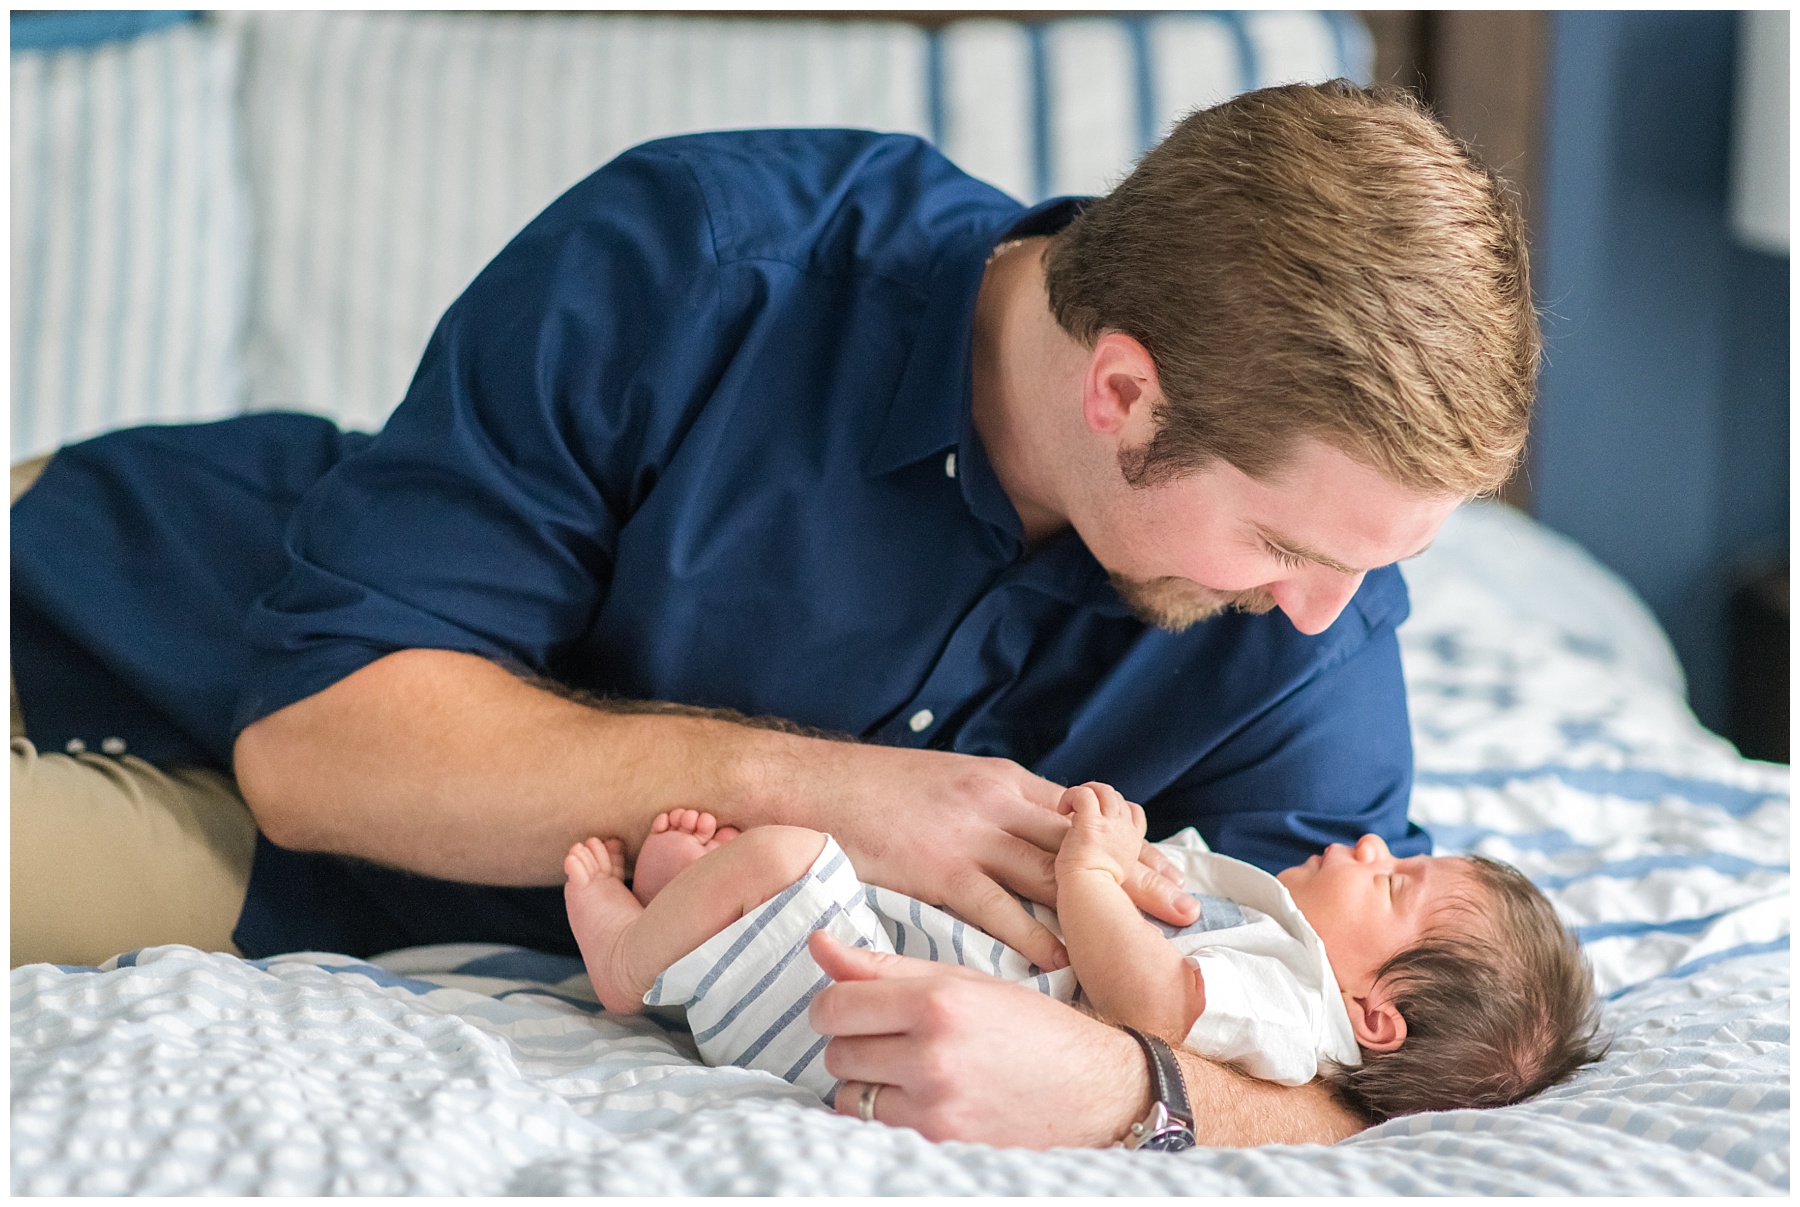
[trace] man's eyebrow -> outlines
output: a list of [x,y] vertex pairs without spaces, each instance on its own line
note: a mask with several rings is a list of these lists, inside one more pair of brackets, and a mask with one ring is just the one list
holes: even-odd
[[[1367,570],[1353,568],[1299,542],[1288,539],[1258,525],[1258,532],[1265,541],[1279,550],[1292,556],[1317,563],[1327,568],[1346,575],[1365,575]],[[1409,560],[1419,557],[1431,548],[1430,541],[1413,553],[1397,560]]]

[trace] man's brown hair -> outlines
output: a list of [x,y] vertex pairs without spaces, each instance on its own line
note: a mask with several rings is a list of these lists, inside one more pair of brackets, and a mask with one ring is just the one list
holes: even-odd
[[1524,448],[1540,347],[1520,215],[1504,185],[1404,91],[1339,81],[1256,90],[1187,117],[1110,194],[1091,203],[1052,243],[1045,260],[1049,303],[1061,327],[1086,344],[1113,330],[1140,340],[1155,360],[1164,400],[1151,444],[1122,462],[1127,479],[1140,486],[1199,469],[1216,458],[1263,479],[1280,470],[1298,437],[1315,436],[1421,494],[1475,495],[1495,490],[1509,477]]
[[1387,988],[1408,1029],[1402,1046],[1387,1053],[1366,1052],[1360,1068],[1331,1067],[1324,1075],[1340,1099],[1372,1121],[1423,1111],[1495,1107],[1520,1102],[1561,1081],[1604,1053],[1591,974],[1574,936],[1563,926],[1549,902],[1522,873],[1497,861],[1471,855],[1472,887],[1450,907],[1474,922],[1468,933],[1432,935],[1389,959],[1377,973],[1376,984]]

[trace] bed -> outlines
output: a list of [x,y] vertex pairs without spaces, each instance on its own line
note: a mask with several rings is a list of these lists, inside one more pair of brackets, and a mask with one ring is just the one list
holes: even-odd
[[[315,951],[250,962],[173,946],[126,953],[98,968],[25,967],[13,970],[11,1188],[18,1194],[1785,1194],[1788,1189],[1788,770],[1746,760],[1692,720],[1669,643],[1631,592],[1577,548],[1504,505],[1462,509],[1426,556],[1406,565],[1415,611],[1401,632],[1419,765],[1413,809],[1443,851],[1478,850],[1524,868],[1581,934],[1603,992],[1611,1052],[1569,1083],[1519,1107],[1398,1119],[1340,1144],[1158,1154],[1068,1150],[1039,1154],[946,1143],[829,1114],[818,1100],[763,1073],[702,1067],[678,1022],[600,1012],[577,962],[521,950],[467,946],[406,949],[366,961]],[[437,312],[512,228],[606,154],[643,137],[744,116],[730,96],[669,86],[670,72],[757,75],[761,120],[852,120],[930,134],[1022,196],[1103,185],[1169,111],[1262,82],[1367,73],[1367,36],[1333,14],[1179,14],[1047,23],[767,23],[425,14],[260,13],[169,24],[91,49],[27,51],[13,58],[13,452],[19,458],[116,425],[296,405],[373,426],[398,394]],[[629,106],[534,111],[575,82],[638,71],[642,85]],[[850,55],[889,89],[769,88]],[[1072,64],[1087,64],[1082,105],[1035,106]],[[467,172],[471,187],[443,204],[421,181]],[[508,171],[480,173],[500,147]]]
[[836,1116],[805,1092],[758,1071],[704,1068],[676,1022],[600,1012],[577,961],[515,949],[470,946],[414,948],[366,961],[308,952],[249,962],[181,947],[145,948],[95,968],[23,967],[12,972],[12,1188],[19,1194],[1472,1194],[1784,1194],[1788,1188],[1788,769],[1744,760],[1690,718],[1668,642],[1628,589],[1574,546],[1499,503],[1459,511],[1429,553],[1406,568],[1415,608],[1402,633],[1420,770],[1413,808],[1442,851],[1475,850],[1516,863],[1544,888],[1583,937],[1604,998],[1610,1053],[1568,1083],[1518,1107],[1399,1118],[1340,1144],[1146,1154],[1067,1150],[1044,1154],[924,1140],[913,1132]]

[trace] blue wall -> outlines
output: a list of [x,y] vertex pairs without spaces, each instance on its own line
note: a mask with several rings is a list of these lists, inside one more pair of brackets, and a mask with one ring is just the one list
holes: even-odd
[[1729,12],[1556,12],[1554,16],[1542,192],[1534,218],[1534,282],[1545,317],[1546,353],[1530,474],[1537,518],[1578,540],[1631,583],[1663,621],[1688,673],[1691,704],[1701,720],[1718,729],[1724,716],[1724,600],[1740,567],[1759,557],[1785,557],[1788,545],[1788,260],[1744,250],[1730,238],[1727,211],[1737,15]]

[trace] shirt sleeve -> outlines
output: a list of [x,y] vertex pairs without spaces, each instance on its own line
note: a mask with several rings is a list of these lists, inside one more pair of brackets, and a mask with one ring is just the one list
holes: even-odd
[[620,532],[706,396],[730,342],[720,332],[715,246],[702,194],[680,152],[650,143],[612,161],[549,206],[486,267],[440,321],[400,407],[366,449],[340,463],[301,503],[285,535],[285,575],[250,611],[247,633],[256,655],[238,700],[233,732],[335,682],[388,653],[415,646],[468,652],[543,674],[590,623],[608,588]]
[[1302,683],[1227,735],[1196,767],[1147,804],[1154,838],[1193,824],[1211,847],[1274,873],[1301,862],[1330,842],[1352,843],[1366,833],[1378,833],[1400,857],[1429,852],[1430,837],[1406,818],[1412,780],[1412,746],[1397,636],[1392,623],[1379,624],[1351,654]]
[[1186,956],[1188,963],[1199,970],[1204,980],[1205,1007],[1186,1038],[1187,1046],[1210,1058],[1230,1062],[1252,1076],[1285,1085],[1300,1085],[1311,1081],[1317,1072],[1317,1002],[1278,958],[1216,946]]

